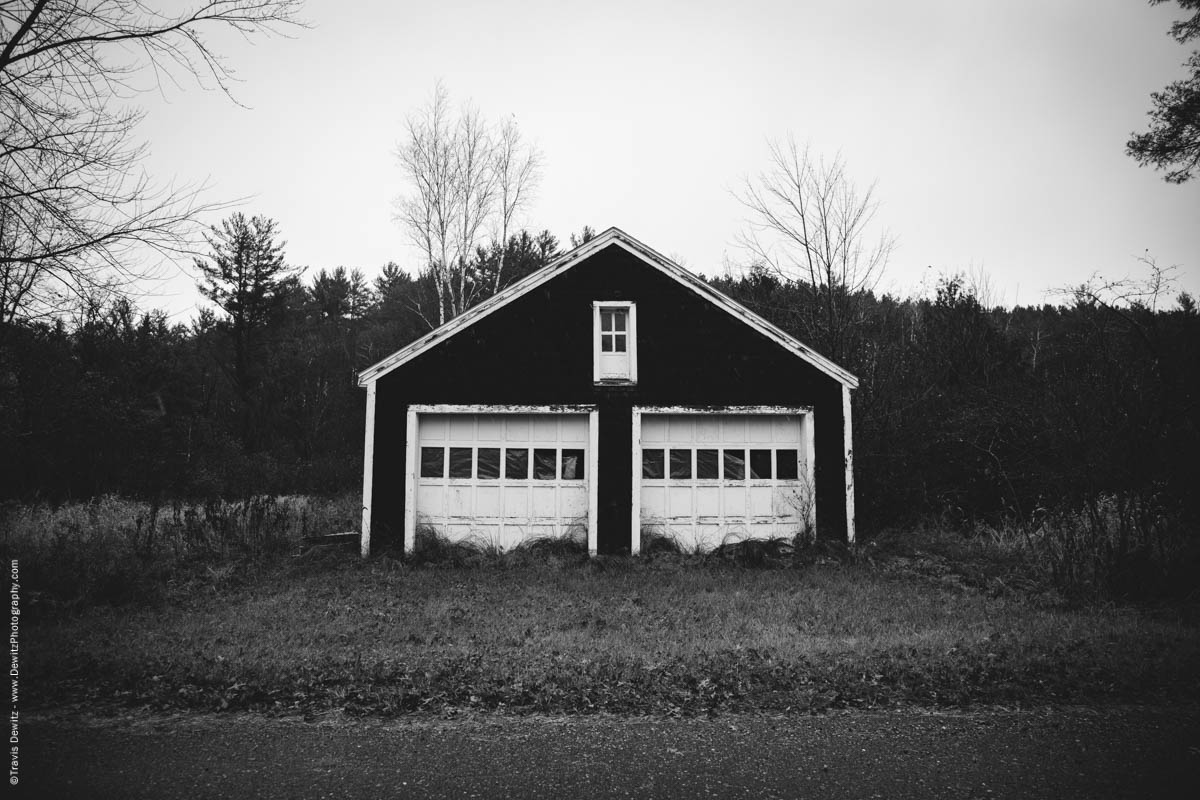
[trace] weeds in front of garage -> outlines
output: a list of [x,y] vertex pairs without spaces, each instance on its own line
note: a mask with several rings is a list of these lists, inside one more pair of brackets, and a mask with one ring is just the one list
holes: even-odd
[[768,546],[750,559],[790,559],[787,566],[749,568],[730,559],[695,557],[668,551],[641,558],[589,558],[574,545],[545,540],[509,554],[477,552],[466,566],[432,561],[419,565],[383,555],[364,562],[351,554],[321,553],[279,564],[251,581],[175,594],[157,605],[85,608],[53,619],[30,618],[32,702],[148,706],[159,709],[238,709],[300,715],[338,708],[354,715],[451,714],[471,709],[507,713],[701,714],[751,710],[788,711],[911,703],[931,706],[1129,700],[1168,696],[1195,699],[1193,676],[1200,665],[1200,636],[1196,616],[1185,608],[1134,608],[1109,604],[1071,605],[1050,590],[1000,577],[1015,566],[974,551],[957,553],[952,563],[928,544],[896,549],[885,541],[851,555],[820,544],[802,558]]

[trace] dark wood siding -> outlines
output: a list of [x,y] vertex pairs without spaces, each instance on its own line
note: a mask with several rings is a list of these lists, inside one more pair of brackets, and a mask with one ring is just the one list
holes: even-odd
[[[403,527],[406,410],[409,404],[596,404],[600,412],[599,453],[599,545],[602,552],[628,551],[630,542],[631,486],[631,411],[634,406],[806,405],[814,407],[818,528],[822,536],[845,536],[841,384],[774,342],[615,244],[610,246],[379,379],[376,414],[373,540],[397,539]],[[628,300],[637,303],[638,384],[634,387],[593,385],[593,300]]]

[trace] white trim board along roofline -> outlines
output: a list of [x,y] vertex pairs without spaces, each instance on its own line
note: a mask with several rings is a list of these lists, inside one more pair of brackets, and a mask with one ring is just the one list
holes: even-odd
[[359,373],[359,386],[366,386],[532,290],[563,273],[609,245],[619,246],[754,329],[850,389],[858,388],[858,378],[756,314],[712,287],[696,276],[618,228],[612,227],[533,274],[501,291],[492,297]]

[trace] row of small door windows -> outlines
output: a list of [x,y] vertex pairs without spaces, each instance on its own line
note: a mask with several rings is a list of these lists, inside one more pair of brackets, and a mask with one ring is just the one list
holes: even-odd
[[511,480],[530,480],[530,466],[532,465],[532,478],[538,480],[584,480],[584,450],[578,449],[534,448],[532,462],[529,448],[504,448],[502,460],[500,448],[442,447],[421,447],[420,476],[424,478],[457,478],[500,479],[503,466],[503,478]]
[[642,449],[642,479],[662,479],[666,477],[673,479],[706,479],[745,480],[748,473],[750,480],[794,480],[798,478],[798,449],[750,449],[748,458],[746,449],[672,449]]

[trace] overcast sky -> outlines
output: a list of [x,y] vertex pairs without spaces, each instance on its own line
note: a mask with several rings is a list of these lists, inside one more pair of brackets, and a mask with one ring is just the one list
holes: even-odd
[[[880,288],[904,294],[928,290],[941,272],[987,274],[995,303],[1037,303],[1059,299],[1051,290],[1090,278],[1145,275],[1135,260],[1147,251],[1162,265],[1180,264],[1179,287],[1200,295],[1200,180],[1176,187],[1123,154],[1130,132],[1143,129],[1151,92],[1180,77],[1188,51],[1165,34],[1181,9],[1130,0],[907,0],[903,2],[652,2],[389,2],[385,0],[309,0],[304,16],[314,25],[291,39],[216,40],[244,82],[234,90],[244,108],[192,87],[143,97],[147,118],[139,132],[152,146],[146,169],[157,178],[211,182],[210,199],[251,197],[241,210],[278,219],[292,265],[361,267],[371,278],[390,260],[415,271],[420,257],[392,220],[392,201],[407,188],[394,156],[405,118],[424,105],[440,78],[456,102],[470,100],[493,120],[511,114],[544,154],[544,179],[524,223],[566,238],[586,224],[601,230],[614,224],[696,272],[711,275],[744,258],[734,242],[745,216],[730,191],[766,165],[766,138],[793,135],[824,155],[842,154],[856,183],[877,182],[878,219],[899,241]],[[187,319],[199,300],[182,268],[142,301]]]

